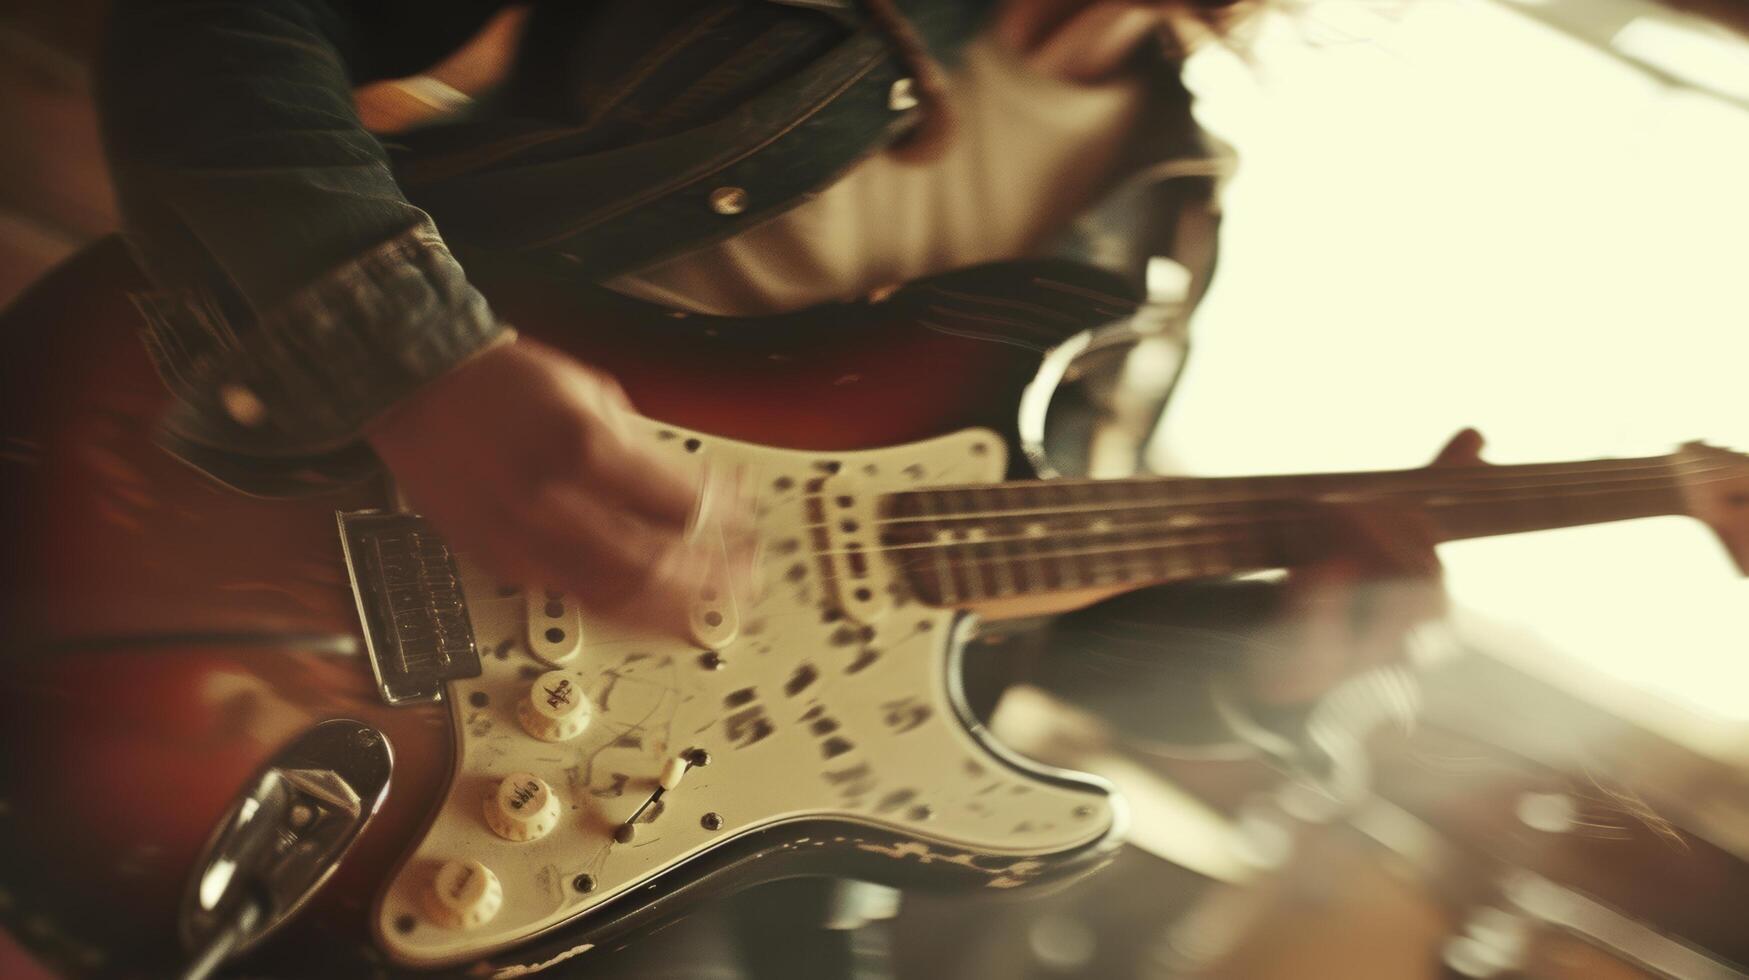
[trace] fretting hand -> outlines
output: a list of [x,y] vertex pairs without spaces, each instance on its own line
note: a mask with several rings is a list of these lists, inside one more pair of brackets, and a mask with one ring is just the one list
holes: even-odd
[[[1402,659],[1408,634],[1417,626],[1441,618],[1448,608],[1441,567],[1433,547],[1437,539],[1426,516],[1410,508],[1379,502],[1317,505],[1338,544],[1337,555],[1290,572],[1286,588],[1285,615],[1279,626],[1280,643],[1256,651],[1247,659],[1245,689],[1252,702],[1266,708],[1284,709],[1308,705],[1353,674]],[[1482,436],[1468,428],[1452,438],[1429,466],[1440,467],[1481,465]]]

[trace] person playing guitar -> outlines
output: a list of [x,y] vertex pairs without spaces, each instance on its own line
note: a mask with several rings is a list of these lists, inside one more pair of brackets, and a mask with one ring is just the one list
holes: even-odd
[[[152,285],[135,295],[154,367],[175,397],[155,436],[174,456],[255,495],[324,494],[388,468],[399,496],[509,595],[551,593],[546,607],[655,634],[698,634],[698,597],[755,593],[754,486],[696,463],[701,439],[650,427],[633,402],[664,422],[759,443],[762,420],[797,449],[838,449],[836,431],[861,426],[871,446],[938,435],[943,420],[919,391],[959,410],[948,425],[1003,416],[1010,389],[983,384],[955,344],[1034,352],[1054,341],[992,327],[1034,313],[1062,335],[1134,309],[1105,301],[1132,287],[1151,256],[1173,251],[1174,213],[1158,195],[1157,164],[1199,152],[1177,59],[1249,12],[1233,0],[644,0],[599,4],[248,2],[124,0],[115,4],[100,79],[100,112],[130,242]],[[1300,562],[1286,590],[1296,641],[1249,664],[1249,696],[1261,704],[1301,705],[1354,670],[1397,657],[1402,631],[1441,609],[1432,524],[1406,509],[1325,501],[1310,508],[1331,546]],[[1010,572],[988,556],[972,570],[902,565],[916,595],[993,616],[1060,612],[1134,586],[1056,590],[1036,601],[982,577]],[[470,95],[427,79],[396,90],[445,110],[434,125],[366,129],[354,88],[427,70],[484,27],[492,38],[520,28],[513,64],[461,55],[446,64]],[[597,952],[583,969],[699,971],[726,934],[695,921],[691,940]],[[787,929],[751,957],[790,972],[848,958],[848,948]],[[886,309],[951,339],[933,360],[904,361],[904,340],[866,331]],[[833,582],[846,609],[826,609],[826,628],[848,648],[860,642],[850,620],[883,601],[845,584],[859,569],[848,560]],[[564,329],[532,337],[542,298],[558,290],[594,298]],[[778,390],[833,394],[884,418],[810,417],[811,404],[779,404]],[[1026,256],[1040,261],[1012,293],[983,265]],[[1464,431],[1437,458],[1440,465],[1475,465],[1481,437]],[[859,382],[877,367],[893,386],[882,401],[857,402]],[[1369,616],[1354,616],[1354,582],[1387,579],[1400,588],[1369,593]],[[1058,258],[1100,259],[1118,275],[1067,273]],[[801,382],[784,371],[795,349],[823,367]],[[880,512],[885,524],[927,528],[931,513]],[[763,739],[757,716],[734,714],[734,738]],[[840,751],[829,718],[810,718],[828,757]],[[822,459],[807,491],[818,497],[841,464]],[[1092,303],[1080,320],[1051,306],[1066,295]],[[659,781],[665,789],[709,756],[697,753]],[[719,388],[693,412],[681,386]],[[960,287],[967,280],[997,287],[975,302]],[[752,337],[808,342],[759,352]],[[815,667],[801,663],[787,686],[806,688]],[[749,687],[726,694],[732,708],[756,697]],[[922,718],[887,707],[894,728]],[[596,886],[585,873],[569,879],[576,894]],[[829,533],[860,533],[849,517]]]
[[[594,611],[676,630],[702,577],[731,575],[737,566],[698,559],[699,524],[736,520],[722,494],[701,514],[698,476],[622,434],[631,405],[613,377],[517,333],[488,309],[425,214],[406,199],[427,187],[426,169],[449,169],[410,152],[402,163],[361,126],[350,87],[445,55],[500,4],[449,4],[436,14],[288,2],[264,5],[119,4],[100,102],[130,237],[164,292],[143,306],[160,370],[183,400],[165,438],[240,460],[224,476],[250,490],[247,472],[319,465],[336,447],[364,442],[394,475],[400,490],[458,546],[509,580],[571,589]],[[691,312],[743,315],[779,313],[984,261],[1041,253],[1124,176],[1168,148],[1183,154],[1193,138],[1180,89],[1144,86],[1176,71],[1169,59],[1248,12],[1231,1],[1026,0],[926,5],[916,19],[880,0],[834,14],[871,20],[908,72],[873,118],[855,117],[856,145],[829,151],[852,165],[834,179],[781,185],[781,198],[711,203],[676,240],[635,245],[636,259],[600,243],[575,274]],[[554,111],[540,138],[559,141],[602,130],[579,155],[576,202],[541,202],[585,213],[602,191],[586,186],[592,161],[621,144],[683,130],[672,104],[651,121],[654,102],[701,103],[712,73],[751,69],[703,50],[651,51],[691,89],[643,91],[636,77],[603,79],[626,65],[575,63],[632,29],[669,21],[777,45],[798,19],[833,19],[756,3],[701,13],[682,3],[625,17],[535,9],[523,34],[519,68],[495,66],[505,122],[464,119],[450,126],[471,144],[535,124],[515,114]],[[489,198],[461,203],[436,179],[436,204],[456,207],[459,236],[523,237]],[[794,83],[776,69],[717,97],[711,112]],[[1424,548],[1390,546],[1386,570],[1425,571]],[[1317,689],[1328,667],[1306,682],[1277,667],[1263,686]],[[1465,434],[1440,459],[1471,461],[1479,444]],[[467,152],[425,135],[440,162]],[[200,323],[224,336],[222,347],[203,350]],[[455,479],[455,457],[470,459],[471,479]],[[515,148],[489,142],[483,152],[514,158]],[[1347,577],[1335,563],[1307,581]],[[598,88],[630,87],[597,105]],[[805,107],[808,113],[853,112],[849,107]]]

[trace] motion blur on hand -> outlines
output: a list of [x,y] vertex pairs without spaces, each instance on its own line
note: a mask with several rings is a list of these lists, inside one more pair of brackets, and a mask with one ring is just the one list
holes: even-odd
[[707,589],[730,595],[745,590],[751,563],[750,516],[732,482],[658,451],[654,441],[642,441],[631,404],[617,382],[540,343],[522,339],[492,347],[414,394],[373,423],[366,434],[413,504],[456,547],[505,583],[565,591],[592,612],[639,627],[683,636],[696,598]]
[[[1284,618],[1278,626],[1279,642],[1255,649],[1247,659],[1246,693],[1256,704],[1270,708],[1287,708],[1309,704],[1354,674],[1403,659],[1408,636],[1417,626],[1444,617],[1448,607],[1441,566],[1434,549],[1437,539],[1429,520],[1419,511],[1378,501],[1315,505],[1337,549],[1332,556],[1289,573]],[[1432,462],[1432,467],[1479,466],[1483,437],[1471,428],[1456,434]]]

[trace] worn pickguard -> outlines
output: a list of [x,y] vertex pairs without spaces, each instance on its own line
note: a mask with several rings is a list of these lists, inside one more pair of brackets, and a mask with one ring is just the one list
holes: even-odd
[[[751,608],[721,607],[716,648],[636,634],[579,616],[573,602],[506,589],[464,563],[464,586],[485,672],[447,688],[456,739],[456,768],[447,798],[381,897],[374,919],[379,942],[396,962],[420,967],[461,963],[525,942],[677,869],[677,865],[753,830],[822,817],[845,820],[842,831],[801,846],[862,848],[901,861],[962,864],[998,889],[1022,884],[1059,856],[1110,834],[1115,805],[1097,788],[1038,778],[995,756],[965,728],[949,686],[955,613],[912,602],[880,565],[841,591],[826,579],[849,574],[814,554],[844,545],[815,532],[823,522],[838,530],[883,492],[921,486],[995,481],[1004,473],[1004,448],[994,433],[972,430],[902,447],[825,455],[769,449],[652,425],[658,444],[744,470],[757,486],[765,591]],[[555,660],[581,675],[595,712],[588,730],[570,742],[539,742],[518,723],[516,705]],[[490,867],[502,884],[503,904],[489,921],[470,928],[439,926],[426,913],[425,895],[441,862],[470,857]],[[488,828],[482,804],[506,774],[535,773],[555,789],[562,807],[557,827],[541,840],[513,844]],[[646,812],[631,841],[615,842],[614,831],[651,795],[666,761],[695,748],[711,757]]]

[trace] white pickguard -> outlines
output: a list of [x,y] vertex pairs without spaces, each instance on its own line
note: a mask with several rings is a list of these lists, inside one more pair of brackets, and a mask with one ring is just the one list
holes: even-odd
[[[800,846],[860,846],[902,861],[971,865],[972,855],[1011,855],[1014,861],[978,861],[992,888],[1020,885],[1043,868],[1047,858],[1094,842],[1109,832],[1117,816],[1103,794],[1034,779],[1000,761],[963,729],[947,687],[955,612],[923,606],[882,585],[837,619],[825,610],[842,604],[820,570],[808,525],[835,506],[861,513],[881,493],[925,486],[996,481],[1004,471],[1003,443],[989,431],[972,430],[908,446],[831,454],[779,451],[649,424],[658,444],[742,468],[757,482],[766,589],[753,608],[727,608],[720,667],[709,667],[700,645],[628,632],[578,616],[569,602],[553,619],[564,638],[547,640],[546,597],[508,593],[469,565],[462,570],[484,673],[448,686],[458,760],[447,798],[380,898],[374,922],[379,943],[396,963],[433,967],[468,961],[517,945],[648,882],[660,871],[753,829],[806,818],[836,816],[914,836],[919,842],[895,847],[845,834]],[[536,675],[550,668],[537,653],[581,674],[595,711],[591,726],[572,742],[542,742],[526,734],[514,712]],[[490,867],[503,885],[503,904],[489,922],[470,928],[439,926],[425,914],[424,895],[442,861],[475,858]],[[540,840],[516,844],[492,833],[481,804],[507,773],[533,772],[553,787],[562,803],[558,827]],[[690,772],[628,843],[615,843],[612,833],[652,792],[665,762],[694,747],[708,751],[711,763]],[[591,876],[589,892],[574,887],[579,874]],[[706,814],[719,815],[721,828],[706,829]]]

